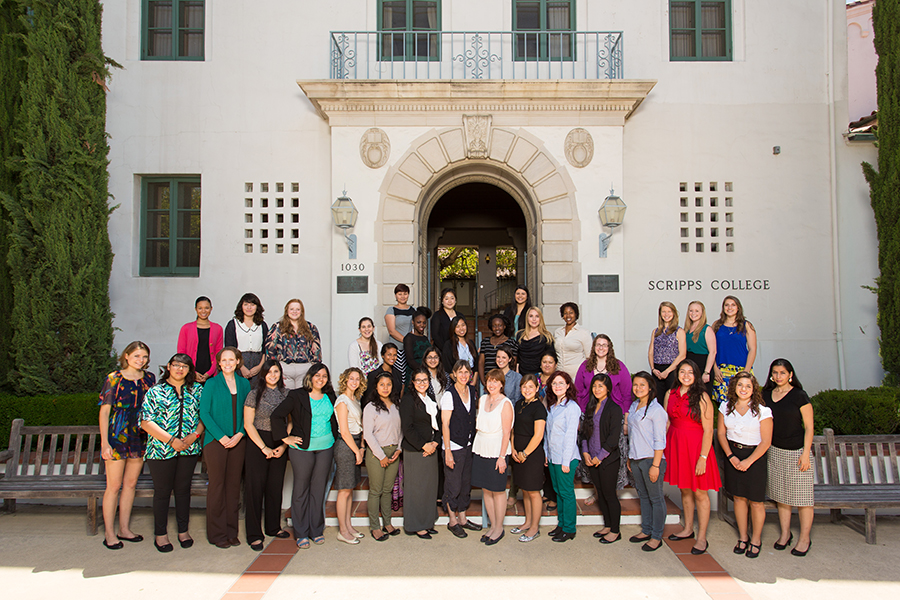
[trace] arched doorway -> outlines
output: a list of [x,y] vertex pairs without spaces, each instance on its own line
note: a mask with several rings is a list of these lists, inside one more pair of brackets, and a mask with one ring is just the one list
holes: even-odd
[[508,191],[492,184],[483,182],[469,182],[451,188],[438,198],[427,216],[423,215],[421,226],[426,231],[429,270],[427,295],[431,306],[438,306],[440,290],[450,286],[456,291],[459,312],[477,318],[496,312],[510,303],[516,284],[528,284],[527,272],[528,250],[525,213]]

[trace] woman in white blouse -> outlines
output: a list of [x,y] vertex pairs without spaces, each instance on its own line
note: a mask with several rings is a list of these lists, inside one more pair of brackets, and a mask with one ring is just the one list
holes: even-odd
[[559,369],[567,373],[574,380],[581,364],[590,356],[592,347],[592,338],[590,332],[578,325],[579,311],[577,304],[573,302],[566,302],[560,306],[560,314],[565,324],[554,332],[554,343],[559,359]]
[[[724,477],[724,488],[733,495],[735,518],[738,526],[739,538],[734,550],[735,554],[744,554],[749,558],[756,558],[760,553],[762,527],[765,521],[765,499],[767,474],[766,453],[771,443],[773,427],[772,412],[763,402],[761,389],[755,377],[747,371],[741,371],[734,375],[730,381],[726,401],[720,405],[720,417],[718,421],[718,438],[726,458]],[[752,537],[748,537],[748,511],[752,527]]]
[[242,359],[240,370],[240,375],[249,380],[255,379],[261,368],[264,356],[264,344],[268,334],[268,327],[264,321],[264,308],[256,294],[250,293],[245,293],[238,302],[234,312],[234,318],[226,324],[224,331],[224,346],[234,347],[241,351]]

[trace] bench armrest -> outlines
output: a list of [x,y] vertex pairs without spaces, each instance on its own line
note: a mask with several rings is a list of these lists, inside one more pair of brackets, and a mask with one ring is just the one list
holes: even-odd
[[0,463],[6,462],[12,458],[14,453],[10,450],[5,450],[1,452],[0,453]]

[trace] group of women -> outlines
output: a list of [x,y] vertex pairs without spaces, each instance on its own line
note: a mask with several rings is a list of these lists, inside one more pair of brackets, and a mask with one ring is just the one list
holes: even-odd
[[[702,303],[690,303],[685,329],[678,328],[676,307],[663,302],[649,352],[651,370],[630,375],[605,333],[593,337],[578,325],[579,306],[567,302],[559,308],[564,324],[552,335],[523,285],[508,310],[489,319],[491,332],[477,350],[469,339],[466,319],[455,311],[455,293],[444,289],[437,312],[408,305],[409,288],[401,283],[395,290],[397,302],[383,317],[392,341],[382,345],[374,337],[374,320],[364,317],[348,353],[351,366],[338,376],[336,394],[329,369],[322,362],[318,329],[306,321],[301,300],[288,301],[282,319],[269,330],[263,320],[263,307],[255,294],[244,294],[225,330],[210,321],[211,303],[203,296],[195,304],[197,319],[181,328],[177,353],[166,363],[159,384],[148,370],[149,350],[141,341],[129,344],[101,391],[101,428],[108,483],[104,499],[105,545],[112,550],[143,539],[129,525],[135,482],[145,459],[154,482],[155,545],[161,553],[174,550],[167,533],[168,505],[174,491],[179,544],[186,549],[193,544],[188,528],[191,482],[201,451],[208,471],[207,539],[221,549],[238,545],[238,510],[243,476],[246,541],[255,551],[263,548],[265,537],[291,537],[280,525],[282,488],[288,457],[294,474],[290,510],[298,548],[324,543],[324,504],[330,477],[337,492],[338,540],[355,546],[363,536],[351,523],[352,490],[359,484],[363,462],[368,476],[368,518],[371,538],[381,542],[401,532],[392,523],[392,491],[402,481],[404,529],[409,536],[432,539],[440,505],[447,511],[449,532],[460,538],[482,530],[481,542],[491,546],[503,539],[506,508],[522,490],[526,523],[511,530],[521,543],[537,539],[543,503],[557,510],[558,524],[549,534],[556,543],[576,537],[575,476],[578,471],[592,483],[605,526],[593,534],[605,545],[621,540],[618,490],[632,481],[641,499],[642,532],[630,538],[648,552],[660,548],[666,512],[661,482],[680,487],[685,516],[684,528],[669,539],[694,538],[694,509],[699,527],[692,553],[705,553],[710,491],[720,487],[719,471],[712,453],[714,412],[707,382],[726,384],[718,422],[718,441],[726,458],[724,484],[734,497],[740,538],[734,552],[758,556],[766,493],[778,502],[782,532],[774,547],[782,549],[791,544],[790,507],[800,506],[800,537],[792,552],[802,557],[809,550],[812,509],[810,457],[813,412],[788,360],[774,361],[764,390],[751,373],[756,337],[736,298],[726,297],[720,320],[708,327]],[[467,518],[472,486],[481,488],[487,520],[483,527]],[[113,527],[118,503],[119,531]]]

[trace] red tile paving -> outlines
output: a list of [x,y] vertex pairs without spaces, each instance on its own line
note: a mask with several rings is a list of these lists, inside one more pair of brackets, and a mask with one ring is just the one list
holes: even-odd
[[678,532],[683,528],[679,525],[671,525],[664,528],[664,541],[713,600],[747,600],[751,598],[730,574],[709,554],[695,555],[691,554],[691,550],[696,542],[695,539],[672,541],[667,539],[668,535]]

